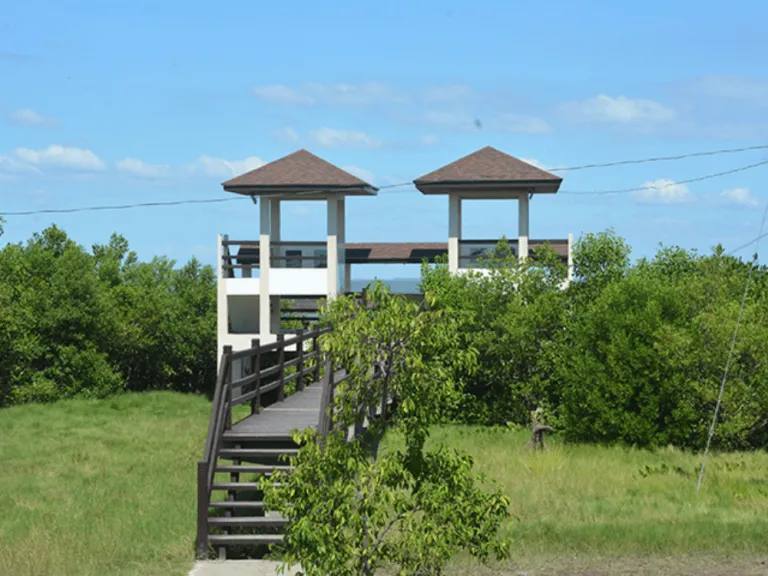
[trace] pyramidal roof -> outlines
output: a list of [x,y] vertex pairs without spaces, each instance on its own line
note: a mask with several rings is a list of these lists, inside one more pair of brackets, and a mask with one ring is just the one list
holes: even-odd
[[286,194],[310,191],[326,192],[337,191],[352,195],[375,195],[378,189],[370,184],[322,159],[306,150],[302,149],[227,181],[222,184],[225,191],[251,195],[280,193]]
[[470,185],[475,184],[484,187],[491,185],[530,185],[534,188],[538,185],[543,185],[539,191],[544,192],[556,192],[563,179],[524,161],[502,152],[490,146],[487,146],[413,181],[416,187],[424,193],[444,192],[443,187],[450,184]]

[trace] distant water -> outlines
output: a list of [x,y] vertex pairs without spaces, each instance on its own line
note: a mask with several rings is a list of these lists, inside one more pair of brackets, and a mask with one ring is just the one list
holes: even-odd
[[[419,290],[420,278],[395,278],[391,279],[377,279],[389,286],[391,292],[401,294],[420,294]],[[372,279],[353,279],[351,282],[351,287],[352,291],[358,292],[374,280]]]

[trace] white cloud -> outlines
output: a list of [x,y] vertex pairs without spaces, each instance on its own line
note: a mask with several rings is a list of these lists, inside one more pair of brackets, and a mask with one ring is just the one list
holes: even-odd
[[707,96],[735,101],[745,102],[760,106],[768,106],[768,80],[754,78],[738,75],[706,75],[692,81],[691,84],[695,91],[702,93]]
[[500,129],[507,132],[527,134],[541,134],[553,132],[552,127],[544,120],[539,118],[514,114],[502,114],[497,121]]
[[252,89],[254,96],[263,100],[277,102],[287,104],[310,104],[314,103],[314,99],[306,94],[302,94],[300,91],[292,89],[283,85],[269,85],[271,86],[256,87]]
[[151,178],[149,179],[162,178],[168,176],[171,168],[167,165],[159,165],[147,164],[135,158],[126,158],[117,162],[116,166],[119,171],[141,178]]
[[643,185],[643,189],[634,193],[634,196],[637,201],[645,203],[668,204],[678,204],[692,202],[694,198],[687,186],[683,184],[679,184],[669,179],[658,179],[654,181],[646,181]]
[[434,86],[426,88],[420,92],[422,99],[431,102],[452,102],[463,101],[469,99],[474,95],[474,91],[470,87],[461,85],[448,85],[444,86]]
[[762,203],[757,197],[753,196],[748,188],[737,188],[733,189],[728,189],[720,193],[720,198],[728,203],[740,206],[753,208],[758,206]]
[[577,122],[614,123],[620,124],[659,123],[669,122],[675,118],[674,111],[653,100],[639,99],[631,99],[621,95],[615,98],[601,94],[594,98],[576,102],[569,102],[561,105],[561,110],[570,121]]
[[31,109],[21,109],[23,110],[10,111],[7,115],[9,121],[14,124],[22,126],[49,127],[53,127],[58,124],[57,120],[53,118],[43,116]]
[[309,135],[313,142],[319,146],[325,147],[336,148],[346,147],[353,148],[376,148],[382,144],[379,140],[370,136],[364,132],[360,131],[339,130],[326,127],[310,131]]
[[14,155],[19,159],[34,166],[55,166],[73,169],[82,170],[96,171],[105,169],[106,165],[98,156],[91,151],[86,149],[66,147],[59,145],[53,145],[43,150],[36,150],[25,148],[19,148],[14,151]]
[[350,165],[348,166],[342,166],[341,169],[346,171],[370,184],[374,183],[374,176],[369,170],[359,167]]
[[275,138],[283,142],[296,143],[300,141],[300,136],[293,128],[286,127],[273,131],[272,133]]
[[385,84],[371,82],[358,84],[344,83],[327,84],[312,82],[314,83],[305,83],[295,88],[282,85],[273,85],[252,88],[252,92],[257,98],[267,101],[285,104],[302,104],[306,105],[317,104],[352,105],[359,105],[382,101],[397,102],[407,101],[406,97]]
[[30,173],[40,173],[39,169],[26,162],[24,162],[10,155],[0,155],[0,173],[9,173],[13,174]]
[[422,136],[420,140],[421,144],[425,146],[429,146],[436,145],[439,141],[437,136],[433,134],[429,134]]
[[201,155],[190,167],[193,173],[201,172],[207,175],[223,178],[229,178],[243,174],[264,165],[264,161],[257,157],[249,157],[243,160],[235,161],[231,161],[206,155]]
[[545,165],[536,159],[530,158],[520,158],[522,161],[544,170],[549,170],[549,168]]
[[529,116],[507,113],[491,118],[486,122],[463,112],[427,111],[424,120],[429,124],[445,129],[464,131],[471,131],[482,129],[485,123],[489,129],[512,133],[535,134],[549,133],[553,131],[552,127],[543,119]]
[[424,116],[425,121],[430,124],[444,128],[462,130],[473,130],[478,128],[475,119],[467,114],[456,112],[432,111],[428,111]]

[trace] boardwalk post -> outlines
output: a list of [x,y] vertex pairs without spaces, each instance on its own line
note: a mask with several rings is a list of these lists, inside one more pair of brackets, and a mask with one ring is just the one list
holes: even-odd
[[278,346],[279,379],[278,392],[278,401],[284,401],[285,395],[285,353],[284,334],[278,334],[277,338]]
[[322,442],[332,428],[332,411],[333,397],[334,377],[329,355],[326,360],[326,369],[322,384],[320,411],[318,423],[318,431]]
[[321,359],[319,347],[319,339],[317,333],[315,329],[314,334],[312,341],[312,348],[315,355],[314,373],[313,382],[320,382],[320,375]]
[[224,348],[225,361],[228,366],[227,374],[224,383],[224,388],[223,393],[225,394],[224,398],[226,409],[225,425],[224,429],[226,430],[231,428],[232,422],[231,405],[232,395],[232,385],[233,375],[231,353],[232,355],[232,346],[227,344]]
[[299,339],[297,344],[298,350],[298,358],[297,371],[299,375],[297,379],[297,390],[300,391],[304,389],[304,350],[305,332],[303,328],[298,330],[298,337]]
[[251,340],[251,348],[256,350],[254,354],[251,358],[251,374],[255,375],[254,388],[255,392],[255,396],[251,402],[251,414],[258,413],[260,412],[260,388],[261,384],[260,379],[261,364],[260,341],[258,338]]
[[205,559],[208,554],[208,527],[207,523],[208,515],[208,501],[209,497],[208,484],[208,463],[204,461],[199,461],[197,469],[197,530],[196,557],[199,559]]

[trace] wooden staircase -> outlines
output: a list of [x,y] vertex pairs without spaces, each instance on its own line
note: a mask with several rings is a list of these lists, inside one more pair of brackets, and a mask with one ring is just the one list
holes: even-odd
[[272,475],[275,470],[290,472],[292,468],[282,458],[298,453],[298,447],[290,437],[278,437],[266,438],[262,436],[224,433],[215,468],[216,476],[213,486],[208,515],[208,542],[217,552],[218,557],[226,558],[228,547],[236,546],[254,548],[274,544],[282,541],[282,529],[288,522],[278,514],[266,511],[262,493],[258,488],[258,479]]
[[[298,453],[299,447],[291,437],[292,430],[314,427],[321,436],[341,426],[330,409],[337,386],[349,377],[344,369],[331,365],[327,357],[321,357],[317,339],[331,329],[325,328],[299,334],[287,339],[280,336],[276,343],[260,346],[258,340],[253,340],[251,348],[234,352],[227,346],[224,350],[214,395],[204,456],[198,463],[197,524],[196,555],[200,560],[214,556],[225,560],[234,551],[249,557],[260,556],[269,546],[282,541],[287,519],[267,510],[258,480],[272,476],[275,470],[292,471],[287,458]],[[385,389],[381,405],[362,421],[346,430],[349,439],[365,432],[369,418],[386,418],[392,401]],[[232,378],[232,362],[239,359],[251,361],[251,374],[236,380]],[[250,403],[250,414],[233,424],[233,408]],[[295,394],[286,397],[286,385],[295,382]],[[380,377],[376,366],[371,366],[371,378]],[[304,345],[312,341],[308,351]]]
[[[321,405],[327,398],[321,399],[319,379],[328,372],[317,343],[320,336],[329,329],[304,332],[289,338],[279,337],[277,343],[261,346],[255,339],[249,349],[234,352],[225,346],[215,390],[204,457],[198,464],[197,557],[203,559],[213,555],[223,559],[234,549],[249,556],[261,556],[267,546],[281,542],[287,521],[278,514],[267,510],[259,484],[261,478],[271,476],[276,470],[291,471],[287,458],[297,454],[299,448],[291,437],[293,428],[322,427],[324,418]],[[237,359],[251,361],[250,375],[236,380],[232,378],[232,361]],[[250,414],[233,424],[233,408],[243,404],[250,404]],[[286,385],[295,382],[296,393],[286,401]],[[305,344],[311,341],[312,345],[307,352]]]

